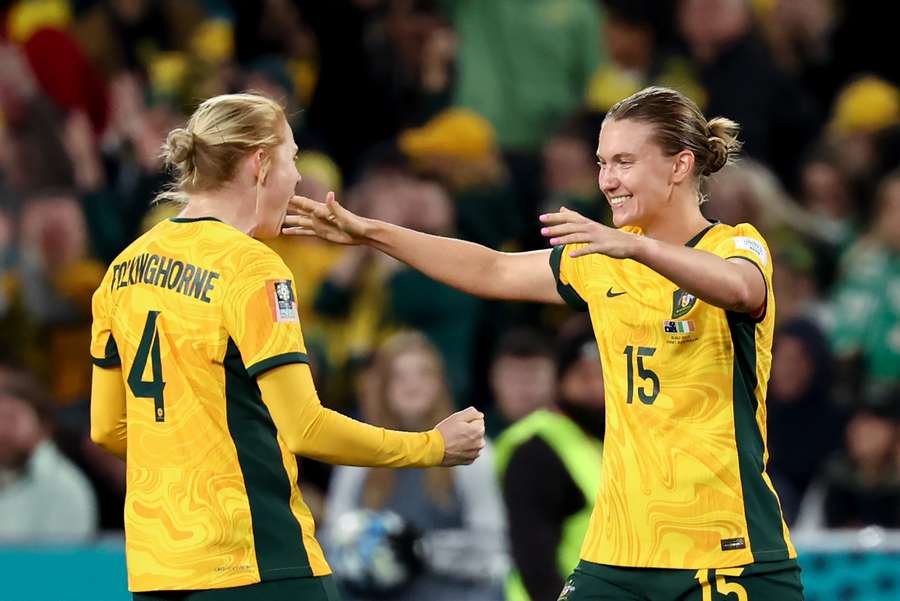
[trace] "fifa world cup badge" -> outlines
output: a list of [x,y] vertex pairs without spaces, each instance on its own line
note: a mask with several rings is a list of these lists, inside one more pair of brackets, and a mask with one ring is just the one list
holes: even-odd
[[299,321],[296,299],[293,292],[291,280],[271,280],[267,282],[267,291],[274,321],[279,322],[284,322]]

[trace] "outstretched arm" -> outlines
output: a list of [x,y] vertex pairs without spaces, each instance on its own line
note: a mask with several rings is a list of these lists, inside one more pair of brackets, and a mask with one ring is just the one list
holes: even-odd
[[541,233],[550,239],[550,244],[585,244],[569,254],[574,257],[597,253],[620,259],[631,259],[644,264],[702,300],[720,308],[741,313],[755,313],[762,310],[766,302],[766,285],[764,276],[756,265],[742,258],[725,259],[707,251],[669,243],[617,230],[586,218],[574,211],[563,209],[559,212],[542,215],[541,220],[545,225]]
[[440,465],[447,466],[472,463],[478,456],[484,445],[484,429],[483,414],[472,408],[453,414],[429,432],[400,432],[377,427],[357,421],[322,406],[317,395],[308,364],[292,363],[271,369],[258,376],[257,381],[263,399],[281,436],[291,451],[297,454],[328,463],[369,467],[427,467]]
[[563,300],[557,292],[555,279],[549,266],[549,250],[515,253],[499,252],[480,245],[460,240],[426,234],[377,220],[360,217],[341,206],[330,192],[326,204],[297,196],[291,200],[290,213],[285,220],[284,233],[298,235],[314,235],[330,241],[345,244],[366,244],[398,259],[436,280],[473,295],[486,298],[562,304]]

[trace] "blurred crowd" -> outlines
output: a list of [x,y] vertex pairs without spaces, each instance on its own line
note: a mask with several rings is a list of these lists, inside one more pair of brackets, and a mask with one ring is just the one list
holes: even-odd
[[[596,139],[604,112],[616,101],[650,84],[675,87],[693,98],[708,116],[724,115],[741,123],[745,158],[708,181],[706,215],[726,223],[752,222],[768,240],[774,256],[777,330],[768,400],[769,469],[788,521],[800,528],[900,527],[900,65],[890,47],[892,23],[875,0],[223,0],[0,0],[0,542],[84,540],[121,528],[125,467],[89,441],[91,295],[112,259],[134,238],[180,208],[149,203],[166,179],[158,151],[168,131],[182,123],[200,100],[216,94],[253,88],[283,102],[299,145],[300,193],[320,200],[332,189],[356,212],[435,234],[452,235],[507,251],[542,248],[537,215],[564,206],[608,223],[608,207],[597,186]],[[424,531],[456,531],[450,564],[472,563],[465,591],[449,598],[493,598],[500,562],[480,558],[508,554],[528,581],[542,563],[531,553],[544,535],[554,545],[566,537],[558,525],[593,501],[578,476],[562,483],[556,496],[529,489],[518,455],[553,467],[555,447],[503,440],[503,433],[537,411],[564,416],[601,444],[602,378],[584,321],[564,308],[482,301],[454,291],[366,248],[339,247],[304,238],[271,242],[296,276],[304,332],[324,404],[383,426],[426,429],[453,408],[471,404],[486,411],[503,460],[448,472],[338,470],[302,461],[303,492],[324,526],[351,507],[394,508]],[[544,510],[546,529],[517,527],[536,513]],[[547,420],[531,426],[559,431]],[[496,548],[507,529],[509,548]]]

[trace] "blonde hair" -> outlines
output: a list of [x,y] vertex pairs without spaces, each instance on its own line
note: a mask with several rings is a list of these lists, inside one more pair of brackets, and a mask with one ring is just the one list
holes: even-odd
[[[174,175],[174,182],[156,197],[155,202],[168,201],[185,202],[189,193],[213,190],[231,179],[241,158],[256,148],[271,149],[283,142],[283,125],[286,121],[284,110],[277,102],[263,95],[248,92],[215,96],[201,103],[191,116],[184,128],[172,129],[162,147],[162,156],[166,166]],[[264,155],[259,180],[264,179],[272,157]]]
[[[439,352],[421,332],[405,331],[389,337],[378,349],[372,374],[375,379],[375,391],[368,407],[370,415],[366,416],[367,420],[378,426],[394,429],[402,428],[401,418],[390,405],[388,394],[392,379],[393,366],[400,356],[410,354],[425,355],[436,371],[440,380],[439,390],[428,412],[424,415],[421,423],[413,425],[420,430],[430,429],[454,410],[446,377],[443,359]],[[363,488],[362,501],[364,506],[375,509],[383,508],[390,499],[395,485],[395,469],[377,468],[370,471]],[[426,491],[429,497],[438,504],[446,506],[451,501],[453,484],[452,471],[431,469],[426,471]]]
[[739,124],[725,117],[716,117],[708,121],[694,102],[678,91],[662,87],[648,87],[616,103],[607,113],[605,120],[623,120],[628,119],[653,125],[655,130],[655,140],[667,155],[672,156],[684,150],[690,150],[695,156],[694,175],[702,179],[718,171],[737,157],[742,144],[737,138]]

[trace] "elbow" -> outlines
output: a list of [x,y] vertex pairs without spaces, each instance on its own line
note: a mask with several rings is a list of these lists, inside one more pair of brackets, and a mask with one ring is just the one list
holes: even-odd
[[308,456],[309,449],[307,447],[304,443],[305,442],[302,437],[292,436],[281,435],[285,445],[293,455]]
[[110,439],[110,430],[102,428],[96,425],[92,424],[90,432],[90,438],[95,444],[106,449]]
[[765,298],[760,299],[751,287],[744,282],[739,280],[733,288],[729,297],[726,301],[726,308],[732,311],[740,313],[753,313],[759,310],[765,302]]

